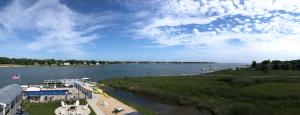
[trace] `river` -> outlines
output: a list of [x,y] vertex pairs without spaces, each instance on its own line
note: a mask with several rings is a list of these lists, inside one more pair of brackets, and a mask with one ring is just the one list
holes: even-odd
[[42,82],[44,80],[51,79],[74,78],[90,77],[95,81],[105,79],[119,77],[134,77],[151,76],[174,75],[183,75],[200,74],[208,71],[205,70],[212,70],[214,71],[222,69],[230,68],[234,68],[246,64],[217,63],[219,64],[113,64],[94,66],[66,66],[54,67],[48,66],[26,67],[13,67],[5,68],[7,67],[0,68],[0,88],[10,84],[18,82],[11,79],[12,75],[20,74],[21,84],[29,84],[29,83],[33,84]]

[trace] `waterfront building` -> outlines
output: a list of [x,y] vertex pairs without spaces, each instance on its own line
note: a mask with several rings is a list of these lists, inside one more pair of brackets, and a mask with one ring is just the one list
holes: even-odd
[[21,88],[22,87],[18,84],[11,84],[13,85],[9,85],[1,89],[0,90],[0,115],[14,115],[18,112],[17,111],[19,108],[22,101]]
[[87,85],[88,86],[94,86],[90,84],[90,78],[83,78],[81,79],[64,79],[50,80],[46,80],[41,84],[37,84],[39,85],[34,84],[22,85],[21,88],[22,86],[23,97],[31,102],[45,102],[57,100],[71,100],[92,98],[92,93],[93,89],[88,89]]
[[38,62],[34,62],[35,67],[36,66],[39,66],[39,63]]
[[64,66],[68,66],[72,65],[68,62],[63,63]]

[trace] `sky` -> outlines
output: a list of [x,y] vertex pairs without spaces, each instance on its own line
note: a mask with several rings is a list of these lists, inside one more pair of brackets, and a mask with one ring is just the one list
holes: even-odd
[[25,58],[48,59],[52,58],[57,59],[74,59],[136,61],[202,61],[246,63],[256,60],[259,61],[267,59],[276,60],[288,60],[299,59],[300,55],[300,0],[253,0],[0,0],[0,56],[6,57]]

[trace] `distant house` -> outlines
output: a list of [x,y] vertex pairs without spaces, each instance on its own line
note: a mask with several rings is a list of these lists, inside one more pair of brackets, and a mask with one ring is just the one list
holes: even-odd
[[13,85],[9,85],[1,89],[0,90],[0,114],[3,115],[16,115],[18,109],[22,101],[21,90],[21,86],[18,84],[11,84]]
[[96,65],[100,65],[98,61],[96,64]]
[[35,62],[34,64],[35,66],[39,66],[39,63]]
[[64,62],[63,65],[65,66],[69,66],[72,65],[68,62]]

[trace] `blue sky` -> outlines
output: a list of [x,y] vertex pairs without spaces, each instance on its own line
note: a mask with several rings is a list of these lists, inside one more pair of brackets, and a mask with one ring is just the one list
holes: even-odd
[[263,4],[260,0],[0,0],[0,56],[13,57],[22,58],[20,57],[46,59],[52,58],[59,59],[85,59],[108,60],[136,60],[140,61],[144,60],[155,61],[203,61],[226,62],[250,62],[253,60],[276,59],[285,60],[298,59],[300,55],[300,0],[264,0]]

